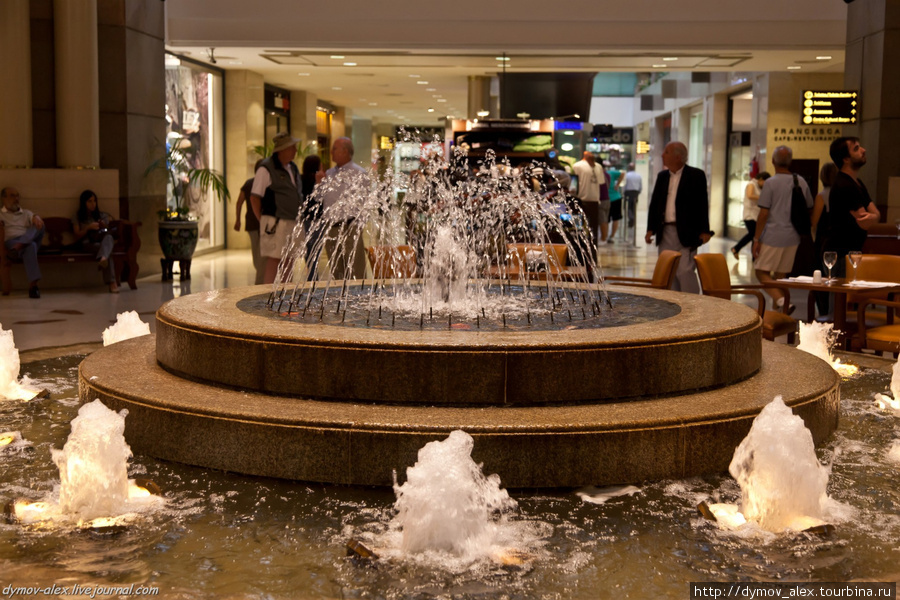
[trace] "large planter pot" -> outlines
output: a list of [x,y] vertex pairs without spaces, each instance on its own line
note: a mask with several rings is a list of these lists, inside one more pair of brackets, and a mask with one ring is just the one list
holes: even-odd
[[180,280],[190,280],[190,272],[191,260],[198,241],[199,233],[197,221],[159,221],[158,238],[164,256],[161,260],[162,274],[163,281],[173,280],[173,262],[178,261],[180,269]]
[[161,249],[166,259],[182,261],[191,259],[198,241],[198,221],[160,221],[158,231],[158,237]]

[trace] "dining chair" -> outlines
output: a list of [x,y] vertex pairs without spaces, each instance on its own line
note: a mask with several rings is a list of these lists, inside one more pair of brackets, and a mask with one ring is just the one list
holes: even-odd
[[411,278],[416,276],[417,269],[415,249],[408,245],[401,245],[395,246],[382,245],[366,247],[367,256],[373,271],[373,278],[380,279]]
[[[900,256],[877,254],[863,254],[856,272],[856,279],[866,281],[876,281],[900,283]],[[867,304],[872,308],[861,313],[857,310],[860,302],[868,298],[876,298],[884,300],[893,300],[892,294],[888,292],[873,293],[861,288],[859,292],[852,292],[847,295],[847,314],[848,324],[855,325],[859,314],[864,314],[867,327],[878,327],[887,323],[887,313],[894,309],[884,305]],[[853,268],[848,256],[846,262],[846,272],[849,280],[853,275]]]
[[[858,326],[857,331],[851,340],[851,349],[859,351],[866,349],[875,351],[880,357],[885,352],[889,352],[896,356],[900,351],[900,324],[896,323],[894,319],[895,314],[900,308],[900,302],[876,297],[860,297],[857,308],[857,320]],[[885,308],[885,323],[871,327],[867,324],[869,320],[867,316],[869,306],[880,306]]]
[[681,253],[673,250],[662,250],[659,255],[651,278],[642,278],[619,276],[610,276],[603,278],[606,282],[637,287],[660,289],[670,289],[675,277],[678,265],[681,257]]
[[762,334],[765,339],[774,341],[778,337],[786,335],[788,344],[793,344],[797,327],[797,321],[784,312],[765,310],[766,301],[761,290],[775,288],[779,289],[785,294],[785,298],[783,311],[787,311],[790,304],[789,290],[773,285],[754,284],[735,286],[731,284],[730,272],[724,255],[716,253],[705,253],[695,255],[695,260],[703,294],[728,300],[734,295],[747,294],[756,297],[758,301],[757,311],[763,323]]

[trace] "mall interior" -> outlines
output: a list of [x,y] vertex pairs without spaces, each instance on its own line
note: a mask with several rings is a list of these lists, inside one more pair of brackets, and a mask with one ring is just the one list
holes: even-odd
[[[643,243],[648,196],[662,165],[660,151],[671,140],[687,144],[689,164],[704,169],[708,180],[713,241],[699,251],[725,253],[744,234],[740,205],[752,165],[771,170],[770,151],[782,143],[793,148],[796,169],[817,189],[817,172],[828,159],[829,142],[840,135],[858,135],[869,154],[862,176],[886,223],[900,219],[900,91],[891,66],[900,55],[900,3],[896,0],[763,0],[753,5],[687,0],[676,7],[654,0],[637,9],[628,4],[602,6],[578,0],[559,12],[530,0],[514,7],[462,0],[448,10],[430,3],[344,1],[338,9],[287,0],[273,0],[264,7],[239,0],[5,0],[0,6],[0,51],[7,91],[0,99],[0,184],[19,189],[23,206],[45,217],[74,215],[82,190],[95,190],[102,210],[139,224],[137,289],[109,295],[91,264],[46,264],[39,302],[28,298],[23,269],[13,267],[13,294],[0,300],[0,322],[13,329],[22,349],[89,341],[119,312],[136,309],[150,321],[161,301],[193,291],[252,284],[248,235],[234,229],[236,193],[276,132],[287,131],[300,140],[300,155],[318,153],[329,166],[331,141],[343,135],[354,140],[356,162],[367,168],[384,156],[400,171],[416,169],[423,144],[439,138],[445,152],[472,132],[487,131],[488,145],[513,163],[541,156],[552,146],[564,160],[577,160],[585,149],[620,169],[632,162],[644,181],[634,228],[623,227],[612,244],[597,250],[605,274],[648,276],[657,252]],[[160,281],[162,251],[157,243],[158,213],[167,207],[166,177],[147,169],[173,143],[190,144],[200,165],[223,173],[231,194],[224,203],[211,194],[195,194],[190,207],[200,226],[192,280]],[[854,101],[847,114],[824,119],[803,110],[807,92],[850,92]],[[736,261],[728,255],[734,283],[753,282],[749,249]],[[514,149],[525,135],[540,134],[546,147]],[[401,144],[404,132],[413,132],[415,143]]]

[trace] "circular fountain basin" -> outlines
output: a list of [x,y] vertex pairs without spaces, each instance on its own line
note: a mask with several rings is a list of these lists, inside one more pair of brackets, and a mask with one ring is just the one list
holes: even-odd
[[[660,321],[589,330],[480,333],[468,331],[432,332],[424,339],[415,332],[382,331],[303,324],[249,314],[236,307],[242,300],[259,294],[259,287],[187,296],[166,304],[158,313],[158,334],[121,342],[90,355],[80,366],[80,395],[83,402],[99,398],[112,409],[128,408],[125,437],[135,452],[195,465],[255,475],[346,484],[391,485],[393,471],[401,476],[424,444],[462,428],[476,439],[474,459],[512,488],[562,487],[683,477],[723,471],[760,410],[778,394],[804,420],[819,444],[838,426],[839,378],[823,360],[781,344],[763,343],[755,311],[723,300],[669,292],[645,292],[649,296],[677,304],[682,310]],[[392,397],[384,379],[374,383],[379,395],[341,395],[334,391],[342,373],[385,372],[385,365],[403,365],[404,356],[416,363],[394,382],[443,378],[441,385],[411,383]],[[480,392],[481,379],[498,376],[482,367],[491,363],[504,374],[502,391]],[[616,376],[638,382],[640,391],[650,389],[641,379],[669,382],[669,388],[636,393],[615,382]],[[300,393],[307,377],[335,368],[315,395]],[[440,364],[451,364],[463,354],[451,377],[439,371]],[[601,378],[617,396],[604,393],[594,378]],[[438,389],[435,397],[412,395]],[[511,379],[528,376],[527,385]]]
[[[761,365],[761,323],[756,312],[744,306],[694,295],[652,290],[636,294],[624,288],[612,288],[617,308],[605,309],[598,319],[574,319],[553,327],[536,323],[497,331],[479,331],[472,322],[456,324],[467,329],[405,329],[321,323],[315,314],[304,320],[286,318],[263,307],[271,287],[259,286],[192,295],[166,303],[157,311],[157,359],[163,368],[180,376],[241,389],[309,398],[451,406],[515,406],[593,402],[682,393],[731,385],[756,373]],[[629,315],[629,305],[644,305],[646,310]]]

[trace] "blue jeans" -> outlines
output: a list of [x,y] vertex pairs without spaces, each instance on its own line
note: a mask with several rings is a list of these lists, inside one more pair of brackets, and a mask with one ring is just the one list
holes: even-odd
[[[5,245],[10,254],[10,258],[20,259],[24,264],[28,281],[33,284],[37,282],[41,277],[41,272],[39,267],[37,254],[42,242],[45,230],[42,228],[38,229],[33,227],[29,227],[24,234],[15,238],[5,240]],[[20,244],[24,244],[21,249],[15,251],[14,246]]]

